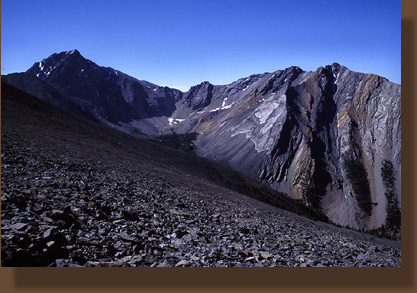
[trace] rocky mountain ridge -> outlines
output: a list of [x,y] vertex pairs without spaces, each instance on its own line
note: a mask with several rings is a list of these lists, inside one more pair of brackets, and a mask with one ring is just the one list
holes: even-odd
[[[134,135],[152,135],[173,131],[184,134],[195,132],[199,134],[195,144],[199,155],[224,163],[294,198],[303,200],[307,206],[321,209],[334,223],[358,229],[372,229],[388,225],[393,229],[399,229],[400,223],[401,187],[401,86],[375,75],[354,72],[337,63],[319,68],[314,72],[306,72],[296,66],[270,73],[256,74],[236,81],[228,85],[215,85],[205,82],[193,87],[186,93],[138,80],[110,68],[101,67],[82,57],[77,50],[55,54],[41,62],[37,63],[25,73],[1,77],[7,82],[61,107]],[[387,218],[397,219],[388,223]]]

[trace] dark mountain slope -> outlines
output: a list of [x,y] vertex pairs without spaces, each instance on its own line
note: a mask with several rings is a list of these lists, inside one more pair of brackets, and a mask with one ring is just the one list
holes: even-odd
[[[2,85],[2,216],[2,266],[94,266],[98,265],[115,266],[318,266],[328,265],[345,266],[400,265],[400,249],[388,247],[386,241],[373,242],[369,236],[338,229],[329,225],[318,223],[275,208],[225,188],[223,184],[237,190],[242,189],[254,194],[262,194],[264,200],[281,196],[249,181],[243,176],[228,168],[219,166],[207,160],[142,140],[68,113],[7,85]],[[316,252],[326,250],[331,257]],[[310,256],[301,255],[307,250],[311,251]],[[345,249],[340,249],[341,243],[348,245]]]
[[[3,76],[3,80],[25,91],[29,89],[33,95],[43,98],[35,89],[31,88],[29,82],[23,80],[30,76],[35,76],[48,84],[68,100],[73,101],[85,113],[97,120],[107,124],[127,123],[136,120],[153,117],[170,116],[175,109],[175,102],[182,97],[182,93],[177,90],[158,86],[145,81],[140,81],[121,72],[111,68],[99,66],[93,62],[84,58],[77,50],[73,50],[52,55],[42,61],[37,62],[20,77],[21,83],[14,83],[15,77]],[[66,103],[61,103],[60,97],[52,95],[48,101],[67,110],[73,111]]]
[[19,89],[25,89],[26,92],[62,109],[64,109],[75,114],[83,116],[89,119],[95,121],[99,121],[92,115],[87,111],[85,111],[74,101],[69,97],[62,93],[54,87],[41,79],[37,78],[36,76],[26,72],[27,73],[18,73],[7,75],[2,77],[2,80],[6,78],[8,83]]

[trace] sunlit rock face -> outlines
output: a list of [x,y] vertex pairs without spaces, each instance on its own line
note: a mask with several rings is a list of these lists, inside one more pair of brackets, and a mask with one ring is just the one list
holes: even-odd
[[212,85],[208,81],[192,87],[185,93],[136,79],[114,69],[99,66],[81,56],[76,50],[53,55],[35,64],[25,73],[2,76],[3,80],[65,109],[98,121],[131,134],[153,135],[173,131],[180,133],[199,133],[196,143],[199,155],[231,166],[294,198],[302,200],[305,204],[321,210],[335,223],[358,229],[368,229],[397,224],[401,205],[401,86],[379,76],[354,72],[336,63],[308,73],[297,67],[291,67],[271,73],[255,74],[226,85]]
[[384,225],[387,214],[387,188],[383,180],[382,169],[384,161],[392,163],[395,189],[395,195],[400,203],[401,169],[401,87],[379,76],[368,74],[355,73],[340,65],[335,64],[310,72],[304,72],[294,67],[265,76],[262,85],[252,89],[243,101],[236,100],[234,107],[217,122],[217,126],[201,135],[198,144],[200,154],[218,161],[225,161],[235,168],[260,179],[273,187],[324,211],[331,220],[339,224],[361,229],[375,228]]

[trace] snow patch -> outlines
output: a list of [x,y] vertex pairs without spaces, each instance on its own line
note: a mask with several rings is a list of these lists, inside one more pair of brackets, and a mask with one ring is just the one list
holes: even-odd
[[336,87],[338,79],[340,72],[336,75],[337,74],[333,73],[334,80],[333,78],[333,82],[332,89],[334,93],[336,91]]
[[168,120],[170,126],[173,126],[173,124],[177,124],[180,123],[186,119],[176,119],[169,117]]
[[224,107],[226,102],[228,98],[227,97],[223,100],[222,107]]
[[334,73],[333,72],[334,81],[333,79],[334,84],[337,84],[338,78],[340,74],[339,72],[337,75]]
[[234,102],[232,102],[232,104],[225,106],[219,107],[211,110],[208,112],[216,112],[221,110],[225,110],[231,108],[233,106]]
[[208,112],[215,112],[220,110],[222,108],[219,107],[214,109],[213,109]]

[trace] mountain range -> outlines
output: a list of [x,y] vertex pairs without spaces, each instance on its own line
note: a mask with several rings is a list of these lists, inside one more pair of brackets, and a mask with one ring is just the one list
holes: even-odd
[[377,75],[354,72],[336,62],[313,71],[305,71],[295,66],[269,73],[255,74],[226,85],[214,85],[206,81],[192,87],[186,92],[137,79],[114,69],[100,66],[82,56],[78,50],[56,53],[35,64],[25,72],[2,76],[2,81],[63,109],[135,136],[148,137],[169,133],[196,134],[195,146],[198,155],[227,165],[275,189],[303,202],[307,206],[321,211],[334,223],[356,229],[368,230],[383,227],[399,229],[401,221],[401,86]]
[[380,230],[363,233],[331,225],[325,215],[231,168],[202,157],[169,147],[160,142],[146,138],[138,138],[63,110],[3,82],[1,89],[1,176],[1,265],[8,267],[24,266],[75,267],[306,267],[397,267],[401,265],[401,241],[376,237],[389,235]]

